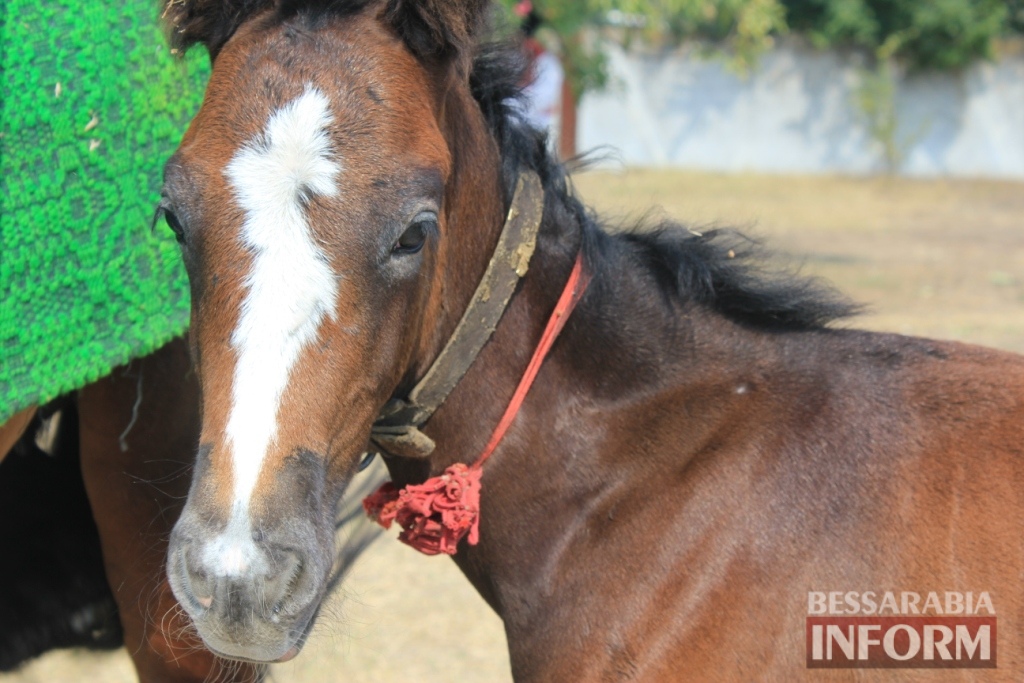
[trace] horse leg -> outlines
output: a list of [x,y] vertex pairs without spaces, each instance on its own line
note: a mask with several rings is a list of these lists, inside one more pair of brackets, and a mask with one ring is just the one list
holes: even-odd
[[81,459],[84,479],[101,540],[107,576],[120,610],[126,645],[142,681],[259,680],[261,671],[248,665],[218,659],[203,647],[172,595],[164,570],[168,537],[187,495],[199,430],[198,387],[191,369],[185,342],[179,338],[146,358],[135,360],[79,392]]
[[0,426],[0,461],[2,461],[7,454],[19,440],[35,414],[36,408],[33,407],[22,411],[12,416]]

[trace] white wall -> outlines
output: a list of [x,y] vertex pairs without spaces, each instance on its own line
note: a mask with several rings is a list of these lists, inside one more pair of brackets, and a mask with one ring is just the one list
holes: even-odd
[[[856,55],[821,52],[795,44],[785,44],[761,58],[755,71],[745,78],[732,73],[720,59],[702,57],[698,45],[667,52],[628,51],[612,44],[607,47],[611,77],[607,90],[585,96],[579,108],[578,147],[581,151],[603,145],[614,147],[627,165],[684,167],[729,171],[869,173],[885,169],[880,145],[869,136],[853,98],[860,75]],[[961,73],[910,77],[900,82],[897,107],[904,158],[900,173],[916,176],[984,176],[1024,179],[1024,55],[1006,55],[996,63],[980,63]]]

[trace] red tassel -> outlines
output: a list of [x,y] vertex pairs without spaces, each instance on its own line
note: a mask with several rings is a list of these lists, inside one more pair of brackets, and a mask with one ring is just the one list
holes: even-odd
[[460,540],[467,535],[470,545],[476,545],[479,539],[479,510],[482,470],[477,467],[470,468],[460,462],[446,469],[444,474],[431,478],[419,485],[411,485],[399,490],[390,482],[384,484],[375,492],[364,499],[363,506],[368,515],[386,529],[395,521],[403,528],[398,539],[427,555],[447,554],[454,555]]
[[581,252],[577,257],[574,267],[523,376],[506,410],[483,452],[471,466],[460,463],[448,467],[443,475],[429,479],[421,485],[411,485],[399,490],[390,482],[384,484],[375,492],[364,499],[363,506],[366,513],[386,529],[395,521],[404,529],[398,539],[427,555],[447,554],[455,555],[459,541],[468,533],[470,545],[476,545],[479,538],[480,497],[482,466],[495,450],[515,418],[546,356],[573,309],[582,297],[591,277],[583,269],[583,257]]

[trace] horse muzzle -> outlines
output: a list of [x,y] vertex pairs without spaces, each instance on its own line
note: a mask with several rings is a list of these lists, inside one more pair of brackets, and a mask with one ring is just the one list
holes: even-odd
[[191,514],[188,505],[172,534],[168,556],[167,573],[172,590],[208,648],[221,656],[255,662],[285,661],[298,654],[310,630],[323,597],[331,566],[329,546],[327,552],[308,522],[297,520],[277,524],[275,530],[254,532],[239,528],[235,519],[215,531],[207,528],[200,515]]

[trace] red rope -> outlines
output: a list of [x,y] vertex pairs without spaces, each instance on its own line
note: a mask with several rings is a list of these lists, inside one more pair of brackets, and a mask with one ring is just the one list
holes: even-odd
[[549,320],[536,349],[504,414],[485,448],[472,467],[480,468],[496,449],[514,420],[545,358],[564,326],[570,314],[584,293],[589,282],[589,275],[583,270],[582,253],[577,257],[573,270]]
[[515,392],[484,450],[471,466],[460,463],[451,466],[440,476],[432,477],[421,485],[411,485],[399,490],[389,481],[363,500],[363,505],[368,515],[387,529],[396,521],[403,529],[398,539],[426,554],[455,554],[459,540],[468,534],[470,545],[476,545],[479,537],[479,503],[481,487],[482,466],[497,448],[517,415],[548,353],[589,284],[590,275],[584,271],[581,252],[577,258],[570,276]]

